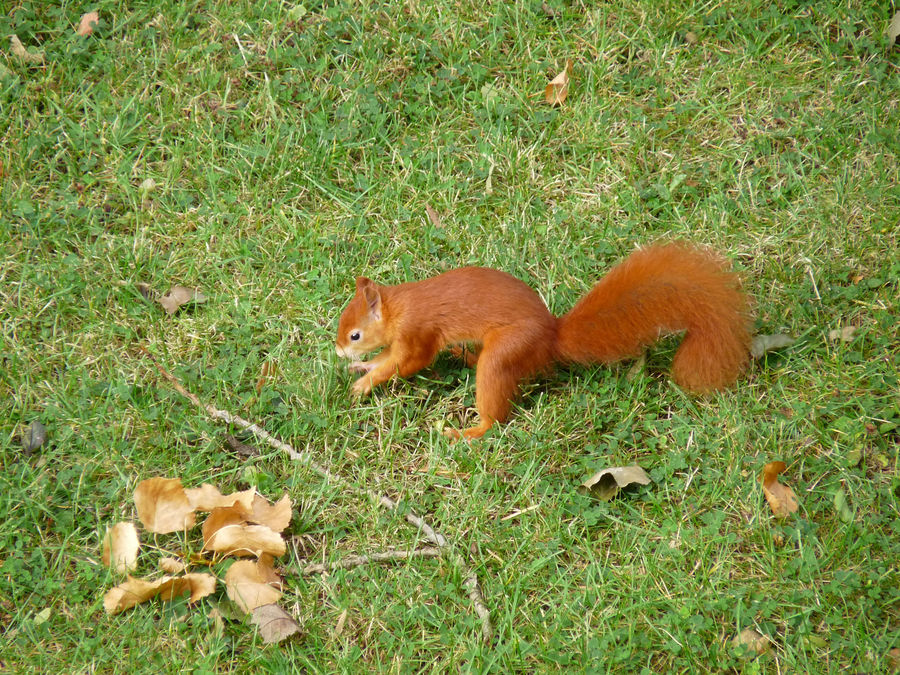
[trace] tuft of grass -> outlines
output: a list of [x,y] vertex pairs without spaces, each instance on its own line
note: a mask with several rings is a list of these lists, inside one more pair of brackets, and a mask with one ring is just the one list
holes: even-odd
[[[130,670],[394,672],[701,671],[883,672],[900,640],[897,281],[900,198],[900,49],[888,47],[882,32],[896,9],[870,4],[633,2],[419,3],[98,2],[101,21],[90,38],[75,35],[81,7],[25,0],[0,16],[0,39],[16,35],[44,61],[25,64],[5,48],[0,58],[0,503],[0,665],[16,673]],[[393,284],[469,263],[499,267],[529,282],[559,314],[636,245],[671,236],[717,246],[743,271],[761,332],[789,332],[796,345],[757,362],[739,388],[701,401],[687,397],[664,376],[675,344],[663,343],[633,380],[627,367],[565,370],[528,386],[511,419],[478,444],[450,443],[440,433],[443,424],[466,425],[474,413],[474,374],[449,358],[358,403],[347,397],[349,378],[332,350],[334,327],[358,273]],[[241,622],[217,629],[208,608],[150,604],[111,619],[102,612],[102,591],[116,582],[99,564],[99,535],[110,522],[131,516],[135,483],[154,474],[292,496],[297,504],[284,603],[304,625],[304,638],[272,648]],[[433,559],[301,578],[301,562],[417,545],[402,516],[338,491],[274,452],[238,459],[222,444],[225,432],[172,391],[134,347],[147,345],[201,398],[255,420],[356,483],[397,497],[455,541],[478,574],[497,636],[485,645],[457,568]],[[595,469],[637,461],[655,482],[600,504],[575,489]],[[798,517],[774,521],[758,486],[761,467],[782,458],[802,506]],[[164,292],[171,284],[202,287],[209,301],[170,317],[138,293],[139,281]],[[567,102],[554,110],[542,103],[543,87],[569,57],[576,65]],[[753,661],[730,643],[747,626],[771,639],[771,651]],[[29,456],[17,439],[33,419],[48,426],[48,443]],[[278,367],[259,395],[254,388],[265,361]],[[829,340],[829,330],[858,326],[850,342]],[[853,516],[843,521],[834,499],[844,494]],[[424,205],[439,211],[444,228],[432,227]]]

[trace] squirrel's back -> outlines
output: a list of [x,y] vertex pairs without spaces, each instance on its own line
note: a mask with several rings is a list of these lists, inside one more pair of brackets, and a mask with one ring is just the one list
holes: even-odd
[[481,267],[466,267],[451,270],[436,276],[387,288],[391,312],[401,319],[404,325],[401,330],[420,332],[438,329],[447,343],[481,340],[486,333],[496,328],[517,325],[527,326],[541,334],[541,338],[550,342],[555,341],[555,320],[538,294],[524,282],[502,271]]

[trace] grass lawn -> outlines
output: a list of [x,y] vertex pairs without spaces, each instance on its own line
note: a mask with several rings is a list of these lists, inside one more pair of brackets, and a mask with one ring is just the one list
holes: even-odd
[[[64,2],[6,2],[0,22],[0,667],[8,672],[767,672],[876,673],[899,668],[900,610],[900,337],[897,329],[900,247],[900,46],[889,48],[884,32],[898,6],[889,2],[611,2],[402,3],[191,0]],[[474,420],[474,373],[447,356],[410,380],[393,381],[362,403],[347,395],[352,377],[334,352],[334,330],[358,274],[395,284],[470,263],[501,268],[530,283],[558,315],[634,246],[673,236],[715,246],[743,272],[759,332],[792,334],[796,343],[757,361],[739,387],[707,399],[690,399],[665,376],[677,342],[665,340],[634,377],[628,367],[564,369],[527,387],[510,420],[476,444],[450,442],[440,431]],[[223,590],[193,606],[152,602],[110,618],[102,594],[120,580],[100,563],[99,540],[109,523],[134,518],[134,486],[152,476],[176,476],[192,488],[205,482],[294,500],[281,604],[304,626],[302,637],[267,646],[247,620],[220,621],[209,611],[229,607]],[[239,430],[209,419],[160,376],[138,347],[145,346],[201,399],[254,421],[350,482],[337,485],[264,445],[254,457],[237,456],[223,440]],[[304,565],[423,544],[405,512],[418,513],[450,540],[464,563],[443,556],[304,576]],[[654,480],[604,503],[578,492],[578,484],[599,468],[636,463]],[[786,519],[774,519],[759,482],[763,465],[783,459],[801,510]],[[201,288],[208,301],[170,315],[139,291],[141,282],[162,293],[174,284]],[[155,551],[192,551],[197,538],[146,534],[139,576],[153,575]],[[487,642],[463,584],[465,565],[476,573],[495,631]],[[558,108],[545,104],[542,90],[569,58],[574,64],[568,99]],[[771,648],[756,658],[731,642],[745,628],[769,638]],[[48,441],[29,454],[19,436],[35,419],[46,425]],[[81,14],[96,8],[101,18],[92,36],[75,34]],[[359,494],[367,488],[401,502],[396,513]],[[9,46],[15,34],[28,52],[22,57]],[[257,393],[262,364],[275,367]],[[828,333],[851,326],[845,341]]]

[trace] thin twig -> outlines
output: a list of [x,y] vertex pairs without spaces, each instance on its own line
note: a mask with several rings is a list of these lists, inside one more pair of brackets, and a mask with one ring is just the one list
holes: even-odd
[[[139,348],[153,363],[162,376],[171,384],[176,391],[189,400],[196,406],[204,410],[213,418],[242,428],[249,431],[272,447],[285,453],[293,460],[299,462],[328,481],[341,486],[349,490],[364,494],[389,510],[398,511],[398,503],[385,495],[380,495],[372,490],[358,488],[342,477],[333,473],[313,459],[310,453],[299,452],[289,445],[273,436],[257,425],[211,405],[202,403],[196,395],[189,391],[170,373],[163,367],[152,353],[141,345]],[[467,592],[482,623],[482,635],[486,641],[491,638],[493,631],[490,619],[490,612],[484,603],[477,577],[460,554],[454,551],[445,537],[434,529],[422,518],[411,512],[406,512],[405,519],[416,528],[428,542],[450,554],[449,558],[452,564],[460,568],[465,578],[463,585]]]
[[317,563],[306,566],[302,571],[303,575],[320,574],[340,569],[348,569],[372,563],[400,561],[418,557],[433,558],[439,557],[443,554],[441,549],[434,547],[427,547],[422,549],[410,550],[393,550],[365,555],[352,555],[332,563]]

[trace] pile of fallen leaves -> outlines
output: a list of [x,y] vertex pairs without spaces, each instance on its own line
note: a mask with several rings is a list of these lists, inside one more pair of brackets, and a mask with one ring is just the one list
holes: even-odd
[[190,565],[206,567],[226,557],[243,558],[230,565],[223,579],[227,596],[259,626],[264,642],[275,642],[298,632],[300,628],[293,617],[276,604],[282,594],[282,581],[274,567],[274,559],[286,553],[286,545],[281,533],[290,522],[292,503],[287,493],[273,505],[253,489],[224,495],[213,485],[206,484],[194,489],[185,489],[177,478],[151,478],[140,483],[135,490],[134,498],[138,519],[147,531],[158,534],[188,531],[196,525],[198,512],[208,513],[201,528],[203,542],[199,552],[178,557],[160,557],[156,566],[164,575],[154,579],[132,577],[130,573],[137,567],[141,546],[137,528],[133,522],[119,522],[108,529],[102,545],[102,561],[120,574],[128,575],[126,581],[107,591],[104,597],[104,607],[109,614],[116,614],[157,597],[165,602],[188,595],[189,605],[215,592],[219,579],[207,572],[187,572]]

